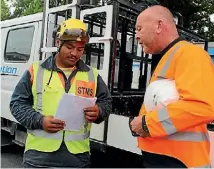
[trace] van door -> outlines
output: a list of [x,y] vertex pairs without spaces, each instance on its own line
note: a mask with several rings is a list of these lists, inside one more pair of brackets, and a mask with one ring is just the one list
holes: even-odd
[[0,71],[1,75],[1,95],[3,99],[3,103],[1,107],[1,117],[5,118],[12,121],[16,121],[17,122],[10,112],[9,104],[11,99],[11,96],[17,83],[20,79],[25,70],[28,69],[31,64],[33,60],[36,43],[38,28],[38,22],[32,22],[34,23],[29,23],[21,25],[18,25],[10,27],[2,28],[2,32],[1,41],[2,45],[1,58],[1,67]]

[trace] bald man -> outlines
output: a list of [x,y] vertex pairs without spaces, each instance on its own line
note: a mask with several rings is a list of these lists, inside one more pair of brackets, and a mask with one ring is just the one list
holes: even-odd
[[[208,53],[200,47],[190,43],[179,37],[172,13],[167,8],[158,5],[150,7],[145,10],[138,16],[136,24],[136,37],[146,54],[159,54],[162,56],[151,78],[145,94],[144,103],[141,108],[139,116],[134,118],[130,123],[132,131],[138,134],[138,147],[142,150],[144,166],[150,168],[188,168],[192,167],[197,168],[207,168],[211,167],[210,162],[210,142],[207,129],[207,124],[211,122],[214,118],[214,70],[212,65],[212,61]],[[180,97],[167,99],[168,95],[176,93]],[[164,90],[160,86],[167,88],[167,92],[161,92]]]
[[153,6],[144,11],[138,16],[136,26],[136,37],[139,42],[142,46],[145,53],[152,54],[158,54],[172,42],[175,40],[179,37],[173,16],[167,8],[160,6]]

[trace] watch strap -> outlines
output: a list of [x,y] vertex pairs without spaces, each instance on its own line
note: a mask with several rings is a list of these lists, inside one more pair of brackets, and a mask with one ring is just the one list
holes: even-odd
[[149,130],[146,123],[145,114],[142,118],[142,128],[145,132],[149,133]]

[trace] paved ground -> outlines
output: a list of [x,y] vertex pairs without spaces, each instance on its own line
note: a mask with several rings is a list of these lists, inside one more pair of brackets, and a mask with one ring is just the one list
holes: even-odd
[[[125,158],[121,158],[122,154],[118,154],[114,152],[111,152],[106,154],[96,151],[92,151],[92,157],[91,155],[92,164],[91,168],[118,168],[123,167],[121,168],[128,167],[134,168],[137,166],[134,166],[136,158],[134,158],[130,159],[129,157]],[[24,148],[16,145],[7,145],[8,141],[8,135],[5,136],[5,135],[1,133],[1,168],[22,168],[22,159]],[[132,162],[131,164],[128,162]],[[115,157],[114,155],[115,153]]]
[[[8,143],[8,139],[7,141],[8,136],[1,135],[1,168],[22,168],[22,159],[24,148],[16,145],[8,145],[5,143]],[[124,159],[116,158],[113,156],[111,156],[115,153],[111,153],[111,155],[110,156],[96,152],[93,152],[92,161],[93,166],[91,167],[96,167],[101,168],[106,167],[110,168],[125,167],[131,167],[131,168],[139,166],[139,165],[135,166],[134,167],[132,162],[131,166],[125,163],[128,161],[133,161],[133,159]],[[214,147],[212,144],[211,149],[211,154],[212,158],[210,159],[214,159]],[[214,140],[214,132],[210,132],[211,141],[212,140]],[[214,161],[212,161],[212,166],[214,166]]]
[[23,151],[20,147],[16,146],[9,146],[5,147],[0,149],[2,149],[1,156],[1,168],[22,168],[22,155]]
[[1,168],[22,168],[22,160],[23,148],[15,145],[8,145],[8,136],[3,134],[1,134]]
[[[1,132],[1,168],[23,168],[22,165],[22,160],[24,148],[14,144],[12,145],[10,145],[11,143],[10,135],[4,132]],[[97,152],[98,151],[94,152],[93,150],[93,155],[91,158],[93,162],[92,168],[93,167],[106,167],[110,165],[113,164],[106,159],[109,159],[105,154]]]

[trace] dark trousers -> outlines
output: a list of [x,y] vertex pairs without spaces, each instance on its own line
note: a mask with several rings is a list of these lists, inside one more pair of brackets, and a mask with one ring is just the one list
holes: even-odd
[[150,153],[143,151],[142,150],[143,160],[143,166],[146,168],[187,168],[181,161],[175,158],[163,155],[156,154]]
[[49,167],[36,166],[33,165],[25,162],[23,162],[23,167],[26,168],[47,168]]
[[[39,166],[35,166],[35,165],[24,162],[23,163],[23,167],[26,168],[58,168],[56,167],[51,167]],[[87,165],[83,167],[78,167],[81,168],[90,168],[90,164]],[[76,167],[75,166],[75,168],[76,168]]]

